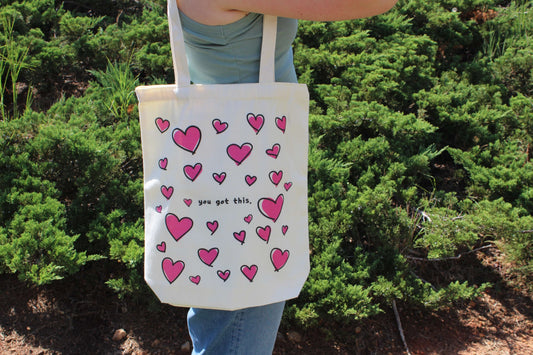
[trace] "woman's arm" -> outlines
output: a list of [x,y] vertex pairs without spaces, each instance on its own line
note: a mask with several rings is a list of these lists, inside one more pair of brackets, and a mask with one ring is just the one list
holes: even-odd
[[322,21],[344,20],[374,16],[385,12],[392,8],[397,0],[177,0],[180,9],[195,20],[208,25],[218,25],[232,22],[250,12],[307,20]]

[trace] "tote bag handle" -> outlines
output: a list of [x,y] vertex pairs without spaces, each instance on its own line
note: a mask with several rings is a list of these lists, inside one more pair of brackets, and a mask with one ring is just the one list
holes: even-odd
[[[190,86],[190,76],[185,53],[185,45],[183,33],[176,0],[167,0],[167,7],[171,47],[176,85],[178,88],[183,87]],[[263,35],[261,51],[259,79],[259,83],[273,83],[275,80],[275,50],[277,26],[277,17],[269,15],[263,15]]]

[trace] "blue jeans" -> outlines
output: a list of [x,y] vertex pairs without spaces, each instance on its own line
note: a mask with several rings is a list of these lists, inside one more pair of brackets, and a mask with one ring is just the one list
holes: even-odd
[[247,355],[251,354],[258,355],[271,355],[273,350],[285,302],[281,302],[273,304],[234,311],[226,311],[206,309],[191,308],[188,313],[188,326],[193,345],[192,354],[219,355]]

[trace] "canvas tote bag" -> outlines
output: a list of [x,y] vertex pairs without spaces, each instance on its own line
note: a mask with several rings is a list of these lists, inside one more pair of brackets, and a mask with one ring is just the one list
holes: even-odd
[[263,37],[259,83],[241,84],[201,85],[191,84],[185,55],[183,35],[176,2],[171,0],[167,4],[176,84],[136,87],[139,103],[144,175],[145,247],[145,280],[162,302],[178,306],[231,310],[268,304],[297,297],[309,271],[307,200],[308,103],[308,90],[304,84],[276,83],[274,79],[274,56],[277,22],[275,17],[264,16]]

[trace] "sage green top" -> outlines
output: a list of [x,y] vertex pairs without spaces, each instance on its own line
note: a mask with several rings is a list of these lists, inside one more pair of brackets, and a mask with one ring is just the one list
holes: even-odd
[[[260,55],[263,26],[263,15],[251,13],[237,21],[226,25],[216,26],[211,26],[198,23],[180,12],[180,18],[182,25],[189,69],[192,83],[200,84],[258,83]],[[292,45],[297,31],[297,19],[278,18],[277,37],[275,55],[275,76],[277,82],[297,82],[293,61]]]

